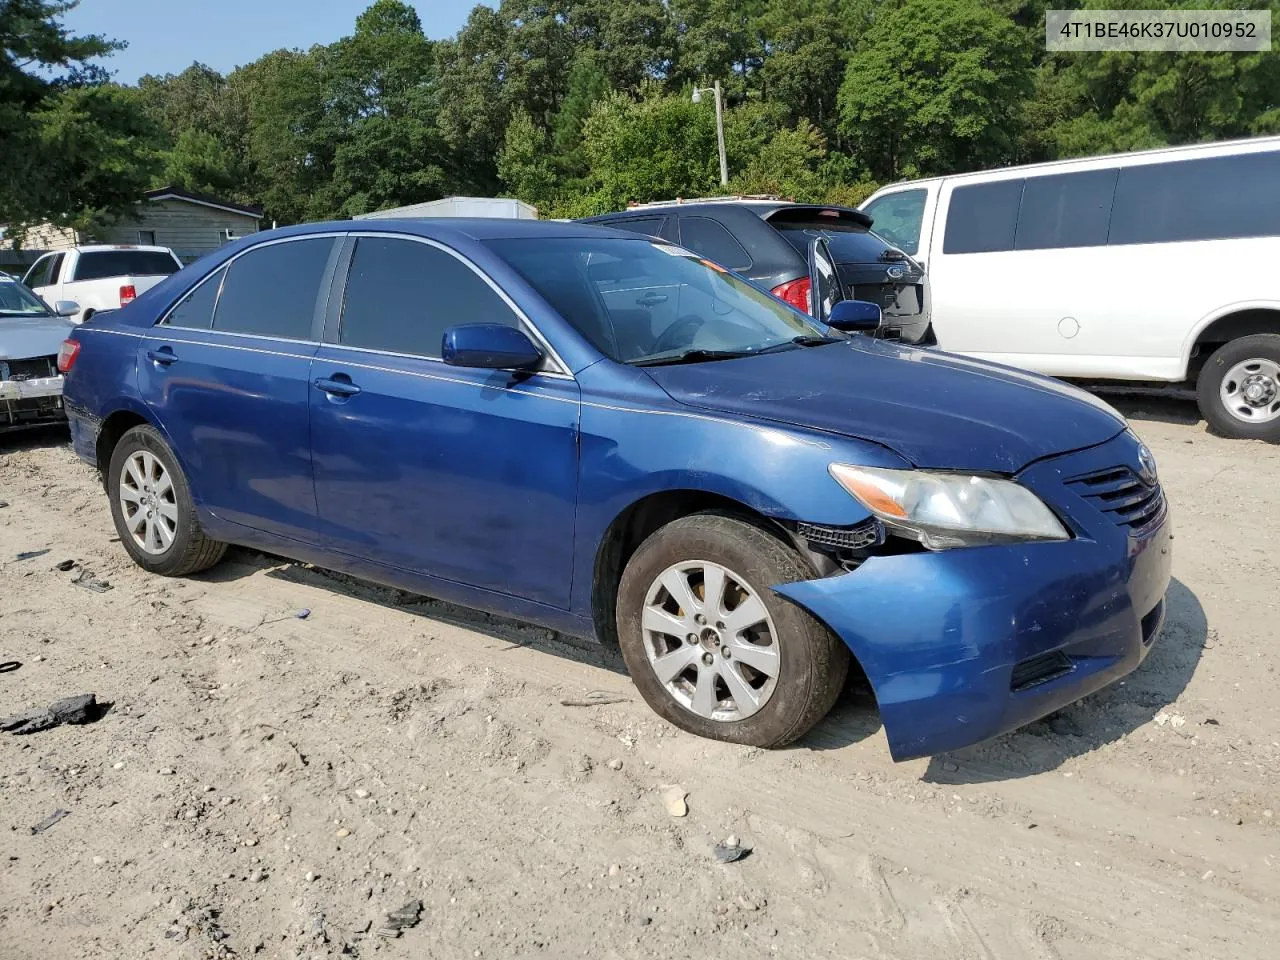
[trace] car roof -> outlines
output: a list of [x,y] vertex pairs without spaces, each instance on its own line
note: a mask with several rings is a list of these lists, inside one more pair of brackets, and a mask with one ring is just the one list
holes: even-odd
[[509,218],[439,218],[379,219],[375,221],[336,221],[311,223],[248,235],[245,239],[294,236],[339,232],[370,233],[399,233],[435,239],[456,239],[461,237],[479,241],[524,238],[580,238],[610,236],[621,239],[643,239],[634,233],[581,223],[546,220],[524,220]]
[[836,211],[841,220],[851,220],[867,227],[871,225],[871,219],[860,211],[847,206],[803,203],[783,200],[725,198],[690,201],[657,202],[635,206],[622,211],[618,211],[583,219],[583,222],[604,224],[617,219],[642,218],[650,214],[663,215],[679,211],[689,213],[717,213],[722,215],[734,211],[730,216],[741,217],[740,211],[747,212],[766,222],[782,211],[789,217],[809,213],[818,214],[823,211]]
[[122,244],[94,244],[92,245],[82,245],[74,248],[77,252],[84,253],[107,252],[135,251],[165,253],[167,254],[172,252],[169,248],[156,245]]

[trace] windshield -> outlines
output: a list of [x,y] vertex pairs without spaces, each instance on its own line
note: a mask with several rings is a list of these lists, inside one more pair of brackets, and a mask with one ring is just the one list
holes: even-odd
[[586,238],[495,239],[488,244],[594,346],[616,362],[639,363],[674,357],[714,359],[716,354],[740,355],[790,343],[800,338],[821,338],[829,332],[803,315],[737,277],[679,247],[648,239]]
[[51,315],[51,311],[34,293],[17,281],[0,276],[0,316],[19,316],[46,317]]

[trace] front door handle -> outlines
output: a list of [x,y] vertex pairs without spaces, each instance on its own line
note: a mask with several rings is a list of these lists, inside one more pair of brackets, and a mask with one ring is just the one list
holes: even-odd
[[168,346],[163,346],[155,350],[147,350],[146,355],[149,360],[158,365],[167,366],[177,361],[177,357],[173,352],[172,348]]
[[347,375],[337,374],[332,378],[316,378],[314,384],[317,388],[331,396],[344,398],[354,396],[361,392],[361,388],[354,384]]
[[650,307],[667,302],[669,296],[649,293],[642,297],[636,299],[636,303],[641,306]]

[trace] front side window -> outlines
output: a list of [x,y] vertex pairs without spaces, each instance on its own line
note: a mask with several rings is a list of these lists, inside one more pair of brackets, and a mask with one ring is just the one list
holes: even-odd
[[76,264],[74,280],[78,281],[127,276],[168,276],[178,271],[182,267],[169,253],[157,251],[133,250],[110,250],[81,253]]
[[1024,180],[1015,179],[958,187],[952,191],[945,227],[943,254],[957,254],[1011,251],[1013,247]]
[[300,340],[311,339],[318,298],[334,242],[333,238],[311,238],[267,245],[252,249],[234,260],[228,267],[214,316],[213,328],[218,331]]
[[43,302],[23,284],[9,278],[0,276],[0,316],[11,317],[42,317],[49,316],[51,312]]
[[50,254],[38,260],[27,273],[24,282],[28,287],[37,288],[51,285],[55,282],[64,254]]
[[188,329],[212,329],[214,309],[226,270],[222,268],[185,296],[169,314],[164,323],[171,326]]
[[357,242],[346,284],[338,342],[348,346],[439,359],[444,332],[451,326],[482,323],[520,325],[517,316],[497,292],[467,264],[439,247],[405,239],[361,237]]
[[900,191],[885,195],[873,200],[863,208],[864,212],[873,218],[872,226],[876,234],[887,239],[905,252],[913,256],[917,254],[927,194],[925,188]]
[[658,361],[699,352],[746,354],[772,348],[789,348],[797,338],[822,337],[827,331],[787,305],[689,251],[658,241],[586,237],[489,240],[489,245],[598,350],[615,361],[634,363]]

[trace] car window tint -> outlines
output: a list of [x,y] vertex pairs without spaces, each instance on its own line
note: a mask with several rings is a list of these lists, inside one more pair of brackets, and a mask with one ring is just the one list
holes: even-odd
[[316,305],[327,263],[334,242],[332,238],[314,238],[267,245],[253,249],[239,257],[230,264],[216,308],[214,330],[304,340],[311,338]]
[[112,250],[81,253],[76,264],[74,280],[89,280],[123,276],[167,276],[178,271],[181,267],[170,254],[158,251],[132,250]]
[[686,216],[680,219],[681,242],[684,247],[712,261],[730,269],[740,271],[752,266],[752,259],[733,235],[719,222],[706,217]]
[[1014,247],[1020,250],[1106,245],[1118,170],[1110,169],[1028,178],[1023,189]]
[[173,309],[163,323],[170,326],[189,329],[210,329],[213,324],[213,313],[225,272],[225,268],[218,271],[186,295]]
[[1109,237],[1110,244],[1148,243],[1280,235],[1280,152],[1242,154],[1128,167],[1120,170]]
[[51,285],[56,278],[64,255],[59,254],[55,255],[48,255],[41,259],[29,270],[24,282],[28,286],[33,288]]
[[667,218],[663,217],[641,217],[637,218],[611,220],[598,225],[651,236],[660,236]]
[[874,218],[872,227],[876,234],[884,237],[907,253],[913,255],[917,254],[927,192],[924,188],[896,192],[879,197],[865,206],[862,211]]
[[831,253],[837,263],[875,263],[890,245],[886,240],[860,226],[834,226],[828,223],[788,222],[774,225],[795,250],[807,259],[809,251],[809,243],[813,238],[822,237],[826,239]]
[[493,288],[467,264],[443,249],[411,240],[365,237],[358,239],[347,281],[338,342],[357,347],[439,359],[444,332],[451,326],[473,323],[495,323],[519,327],[519,318]]
[[1007,251],[1013,249],[1019,206],[1024,182],[1019,179],[959,187],[952,192],[945,228],[943,250],[944,254],[954,254]]

